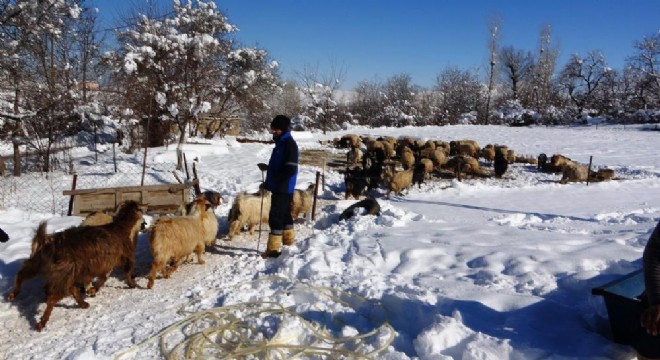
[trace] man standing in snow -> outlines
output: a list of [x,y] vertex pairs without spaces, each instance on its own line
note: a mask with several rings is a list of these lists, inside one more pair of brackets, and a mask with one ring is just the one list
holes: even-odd
[[290,119],[283,115],[276,115],[270,124],[271,132],[275,145],[268,164],[258,164],[262,171],[267,170],[264,187],[271,192],[271,206],[269,214],[269,222],[270,232],[267,245],[267,250],[262,254],[263,258],[280,256],[282,244],[291,246],[295,240],[293,224],[293,219],[291,215],[291,205],[297,177],[299,156],[298,147],[289,130],[290,124]]

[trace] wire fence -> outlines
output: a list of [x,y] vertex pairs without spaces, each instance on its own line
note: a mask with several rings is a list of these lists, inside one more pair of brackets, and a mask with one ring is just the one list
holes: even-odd
[[[23,174],[19,177],[10,176],[0,177],[0,208],[14,208],[31,212],[67,215],[69,206],[70,197],[62,194],[66,190],[72,190],[74,174],[64,170],[56,170],[48,173],[30,172]],[[118,163],[115,172],[115,164],[111,162],[102,162],[85,167],[77,172],[76,189],[88,189],[177,183],[181,180],[186,178],[186,174],[180,171],[176,171],[176,163],[162,163],[150,164],[145,169],[143,183],[142,178],[142,164],[137,161],[133,162],[122,161]],[[191,188],[190,194],[194,194]]]

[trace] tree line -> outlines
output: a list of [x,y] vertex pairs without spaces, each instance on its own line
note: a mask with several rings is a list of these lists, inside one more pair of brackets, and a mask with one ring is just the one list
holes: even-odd
[[280,74],[278,64],[264,49],[243,46],[234,36],[237,29],[211,0],[175,1],[167,8],[145,7],[124,15],[112,33],[99,28],[98,12],[85,0],[0,0],[0,138],[13,144],[14,175],[21,175],[21,147],[38,154],[33,170],[50,171],[52,155],[63,139],[83,133],[96,138],[114,130],[113,141],[127,138],[130,152],[138,146],[160,146],[170,141],[178,143],[179,154],[187,136],[196,136],[205,117],[214,119],[214,126],[205,126],[204,136],[223,136],[230,124],[222,119],[240,118],[242,131],[262,130],[275,112],[295,116],[297,126],[327,131],[337,129],[346,123],[376,126],[471,124],[565,124],[583,120],[588,116],[600,116],[623,122],[660,122],[660,78],[658,72],[660,61],[660,33],[649,34],[633,44],[631,54],[623,71],[608,67],[604,54],[597,50],[582,54],[573,54],[564,66],[557,64],[559,49],[548,26],[540,30],[537,49],[530,51],[500,44],[498,22],[489,23],[489,65],[485,71],[452,67],[441,69],[432,88],[417,87],[407,73],[398,74],[384,81],[366,80],[359,82],[352,97],[341,99],[339,93],[345,70],[334,66],[326,74],[310,68],[300,69],[295,78],[284,80]]

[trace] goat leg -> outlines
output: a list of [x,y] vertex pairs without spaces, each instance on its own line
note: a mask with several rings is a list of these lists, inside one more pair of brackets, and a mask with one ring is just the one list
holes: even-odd
[[[124,267],[124,272],[126,280],[127,285],[131,288],[134,288],[138,285],[132,275],[133,272],[135,267],[135,262],[134,258],[128,257],[125,262]],[[102,285],[105,280],[100,284]]]
[[74,285],[72,286],[71,286],[69,290],[71,294],[74,298],[77,303],[81,308],[85,309],[89,308],[90,304],[84,301],[80,292],[78,288],[78,286]]
[[94,297],[105,283],[107,281],[108,275],[109,274],[105,274],[99,276],[97,281],[87,289],[87,292],[90,296]]
[[18,296],[21,290],[21,286],[24,281],[31,278],[35,277],[39,273],[40,267],[37,262],[32,259],[27,259],[23,264],[21,268],[15,277],[14,286],[13,290],[7,294],[7,300],[12,301]]
[[43,315],[42,316],[39,323],[37,323],[36,328],[37,331],[42,331],[49,319],[55,304],[61,299],[61,296],[53,295],[48,295],[47,298],[47,302],[46,300],[47,305]]

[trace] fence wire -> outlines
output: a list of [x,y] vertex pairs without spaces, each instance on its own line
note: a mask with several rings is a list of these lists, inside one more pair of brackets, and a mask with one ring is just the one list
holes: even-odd
[[[63,191],[72,189],[74,176],[70,171],[57,170],[47,173],[30,172],[23,174],[19,177],[10,176],[0,177],[0,207],[5,209],[14,208],[26,211],[41,213],[49,213],[65,216],[68,212],[70,197],[63,195]],[[184,172],[176,171],[176,163],[164,163],[148,164],[145,170],[144,183],[142,179],[142,164],[137,161],[133,162],[122,161],[117,164],[116,173],[114,163],[111,161],[88,164],[79,170],[74,169],[77,176],[75,189],[89,189],[162,184],[173,184],[187,178]],[[194,194],[192,188],[189,194]]]

